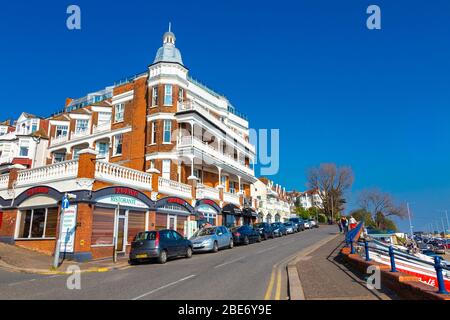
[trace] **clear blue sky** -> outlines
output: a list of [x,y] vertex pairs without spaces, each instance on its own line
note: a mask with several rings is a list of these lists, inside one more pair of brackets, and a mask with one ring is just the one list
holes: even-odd
[[[373,1],[359,0],[337,1],[313,0],[285,1],[143,1],[130,0],[126,2],[76,0],[70,3],[65,1],[4,2],[0,14],[1,45],[0,56],[0,119],[16,118],[22,110],[45,116],[64,106],[65,97],[79,97],[104,87],[119,79],[145,70],[153,59],[167,25],[171,20],[183,58],[192,75],[228,97],[237,108],[248,115],[253,128],[279,128],[281,137],[280,173],[274,179],[290,189],[304,189],[306,169],[325,161],[353,167],[356,178],[351,194],[353,200],[360,189],[378,187],[393,194],[399,201],[411,201],[416,229],[422,229],[425,223],[440,218],[437,210],[450,209],[450,2],[446,0],[422,1]],[[71,4],[80,5],[82,12],[82,31],[69,31],[66,27],[66,7]],[[380,5],[382,12],[382,31],[369,31],[366,27],[366,8],[371,4]]]

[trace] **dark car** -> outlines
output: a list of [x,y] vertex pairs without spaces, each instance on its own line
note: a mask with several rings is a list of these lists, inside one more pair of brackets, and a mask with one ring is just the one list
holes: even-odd
[[303,219],[296,217],[292,218],[291,217],[288,221],[293,223],[294,225],[294,231],[296,232],[303,231],[305,230],[304,221]]
[[251,226],[247,225],[243,225],[245,226],[235,227],[231,228],[230,230],[233,235],[233,239],[235,244],[242,244],[247,245],[250,243],[259,242],[261,241],[261,237],[260,233]]
[[439,254],[445,254],[446,246],[443,241],[433,240],[431,242],[430,240],[427,244],[432,246],[432,249],[434,253]]
[[283,223],[279,222],[272,223],[272,227],[275,235],[277,236],[281,236],[286,235],[288,234],[287,229]]
[[131,245],[131,250],[129,255],[130,263],[136,263],[145,260],[156,258],[160,264],[165,264],[168,258],[183,256],[187,258],[192,258],[192,243],[177,232],[173,230],[160,230],[158,231],[147,231],[138,233]]
[[270,238],[274,238],[275,236],[275,234],[271,224],[264,222],[260,222],[262,223],[257,223],[252,227],[260,233],[262,239],[266,240]]

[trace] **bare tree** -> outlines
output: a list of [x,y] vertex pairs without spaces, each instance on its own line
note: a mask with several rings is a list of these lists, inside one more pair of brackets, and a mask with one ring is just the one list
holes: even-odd
[[396,216],[402,219],[407,216],[407,211],[405,205],[401,204],[397,205],[394,201],[392,197],[389,193],[385,193],[378,189],[368,189],[361,192],[358,198],[358,203],[360,207],[371,213],[372,216],[378,227],[380,227],[381,220],[384,220],[380,218],[384,218],[392,216]]
[[353,170],[349,167],[338,167],[333,163],[324,163],[317,167],[311,168],[308,172],[308,185],[310,188],[318,190],[318,193],[323,203],[324,210],[326,215],[336,214],[342,211],[346,202],[345,197],[345,192],[352,186],[354,179]]

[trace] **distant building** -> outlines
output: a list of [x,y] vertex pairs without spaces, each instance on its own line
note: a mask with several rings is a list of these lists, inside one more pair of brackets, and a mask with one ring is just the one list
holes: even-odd
[[295,209],[295,206],[300,206],[305,209],[309,209],[314,207],[316,208],[323,209],[323,202],[317,189],[311,189],[303,192],[299,192],[295,191],[289,192],[289,194],[291,201],[291,205],[292,209]]
[[259,178],[251,187],[252,196],[257,200],[258,221],[271,223],[280,221],[283,222],[289,219],[290,211],[289,199],[285,189],[272,181],[265,178]]

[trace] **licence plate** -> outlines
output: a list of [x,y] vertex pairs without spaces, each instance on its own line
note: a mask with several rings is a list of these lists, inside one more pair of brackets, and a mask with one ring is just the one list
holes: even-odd
[[140,254],[136,255],[136,258],[147,258],[148,255],[146,254]]

